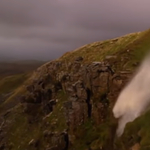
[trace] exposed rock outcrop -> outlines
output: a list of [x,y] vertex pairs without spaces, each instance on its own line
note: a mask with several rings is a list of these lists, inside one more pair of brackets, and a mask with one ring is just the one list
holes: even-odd
[[[54,108],[61,103],[61,108],[57,111],[63,110],[63,114],[66,125],[63,130],[67,130],[65,133],[61,132],[54,133],[49,136],[50,140],[49,142],[51,146],[47,146],[47,149],[54,150],[59,150],[63,149],[66,150],[70,147],[74,146],[77,136],[76,132],[78,132],[79,127],[83,125],[90,120],[96,125],[100,125],[104,123],[110,114],[110,108],[114,103],[117,95],[124,85],[130,76],[130,72],[116,73],[112,70],[108,62],[95,62],[87,64],[83,64],[81,63],[83,59],[82,57],[75,59],[74,63],[67,64],[63,62],[59,61],[54,61],[38,69],[30,80],[30,85],[26,86],[27,94],[23,97],[21,102],[24,107],[24,112],[33,115],[39,107],[43,114],[43,118],[46,119],[52,116]],[[50,123],[52,128],[57,128],[59,120],[56,119]],[[62,91],[66,97],[62,100],[58,96],[59,91]],[[30,110],[34,109],[34,113]],[[47,133],[50,131],[48,129]]]

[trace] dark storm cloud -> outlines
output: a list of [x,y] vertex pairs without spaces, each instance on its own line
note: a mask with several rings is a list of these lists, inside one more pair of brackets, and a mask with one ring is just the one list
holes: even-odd
[[1,0],[0,3],[0,55],[19,58],[30,59],[52,59],[61,56],[64,52],[72,50],[78,47],[91,42],[108,39],[111,38],[132,32],[143,30],[149,28],[150,24],[149,16],[150,12],[149,6],[150,2],[149,0],[128,0],[124,1],[116,0],[60,0],[28,0],[24,1],[18,0]]

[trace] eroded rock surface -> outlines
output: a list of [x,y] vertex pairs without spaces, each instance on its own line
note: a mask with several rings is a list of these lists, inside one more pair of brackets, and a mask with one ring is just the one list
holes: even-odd
[[[38,135],[38,138],[31,138],[26,145],[30,149],[35,149],[39,147],[45,148],[47,150],[66,150],[71,149],[75,146],[78,139],[78,133],[82,127],[87,124],[87,122],[93,123],[93,130],[95,126],[100,126],[107,121],[108,116],[111,116],[111,111],[110,109],[113,105],[115,101],[116,97],[127,81],[130,76],[130,72],[114,72],[108,62],[95,62],[87,64],[82,64],[83,57],[77,57],[73,63],[66,63],[59,61],[54,61],[44,65],[38,69],[33,75],[30,80],[30,84],[26,85],[26,94],[22,97],[20,101],[23,115],[27,115],[27,124],[33,126],[37,123],[39,132],[42,132],[42,134]],[[92,150],[92,142],[94,142],[94,138],[86,144]],[[107,140],[111,146],[112,135],[111,131],[109,137]],[[2,143],[1,150],[5,145],[5,143]],[[63,93],[63,95],[59,95],[58,93]],[[108,146],[104,145],[102,148]]]

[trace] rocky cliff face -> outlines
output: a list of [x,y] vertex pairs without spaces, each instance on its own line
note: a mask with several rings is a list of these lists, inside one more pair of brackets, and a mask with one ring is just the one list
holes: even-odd
[[[130,51],[129,49],[129,45],[121,51],[116,52],[112,55],[107,55],[100,61],[89,61],[85,55],[78,56],[74,54],[71,62],[69,57],[62,57],[63,59],[56,60],[46,64],[36,70],[31,77],[22,88],[24,92],[15,98],[19,99],[19,103],[13,105],[9,101],[5,102],[7,107],[6,111],[1,111],[0,140],[0,150],[53,150],[104,150],[133,149],[139,146],[140,136],[131,137],[131,134],[122,139],[117,139],[115,135],[117,124],[117,120],[114,119],[112,113],[112,108],[119,93],[132,76],[133,71],[139,60],[132,60],[134,50],[132,44],[137,43],[135,42],[135,36],[130,44]],[[119,40],[114,40],[109,43],[118,42]],[[99,47],[105,47],[106,42],[104,45]],[[95,50],[98,47],[94,47]]]
[[[86,141],[86,133],[79,133],[82,132],[89,132],[84,129],[84,125],[88,124],[92,126],[92,130],[99,128],[108,122],[108,118],[112,117],[111,112],[112,107],[120,90],[124,85],[130,74],[131,73],[125,72],[115,73],[108,62],[95,62],[87,64],[82,64],[82,57],[76,59],[73,63],[67,64],[60,61],[54,61],[49,63],[38,69],[30,80],[30,85],[26,86],[27,94],[21,98],[21,104],[20,106],[22,115],[27,115],[27,126],[31,124],[32,125],[39,124],[40,127],[38,127],[36,132],[41,132],[42,136],[38,139],[32,139],[26,143],[27,149],[37,149],[37,147],[42,147],[48,150],[60,150],[75,149],[76,146],[81,149],[82,143],[81,146],[78,142],[79,139],[85,138],[84,146],[89,149],[97,149],[100,145],[102,150],[106,147],[106,141],[112,142],[115,130],[113,122],[106,126],[105,132],[106,140],[105,142],[97,141],[101,144],[94,144],[94,148],[91,145],[99,139],[89,139],[89,141]],[[99,132],[98,134],[101,134],[100,128],[93,132]],[[10,143],[6,143],[5,146],[7,147]],[[93,138],[98,138],[98,135],[97,136]],[[9,126],[13,123],[11,122]]]

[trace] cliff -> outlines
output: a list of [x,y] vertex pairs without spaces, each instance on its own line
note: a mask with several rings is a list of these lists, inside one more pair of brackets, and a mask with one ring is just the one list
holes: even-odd
[[147,138],[150,135],[146,133],[149,129],[143,131],[142,124],[143,119],[145,121],[149,113],[128,125],[122,137],[118,139],[115,135],[117,125],[117,121],[113,116],[112,109],[119,93],[131,78],[135,70],[138,66],[150,47],[150,30],[131,34],[125,36],[110,40],[89,44],[71,52],[66,53],[60,58],[54,61],[52,61],[40,67],[28,78],[24,84],[17,89],[14,94],[1,103],[0,108],[1,121],[0,130],[0,150],[50,150],[126,150],[133,149],[138,150],[140,149],[145,150],[149,143],[150,144]]

